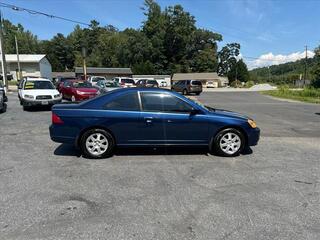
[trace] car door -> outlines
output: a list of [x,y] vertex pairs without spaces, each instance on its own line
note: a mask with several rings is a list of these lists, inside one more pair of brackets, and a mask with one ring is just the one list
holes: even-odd
[[143,130],[143,125],[141,117],[139,99],[138,94],[135,90],[131,92],[119,93],[109,100],[104,104],[103,109],[99,116],[100,118],[102,115],[102,124],[114,134],[116,141],[117,145],[122,146],[139,144],[143,138],[143,133],[140,131]]
[[63,84],[63,85],[61,89],[61,93],[62,93],[64,98],[69,99],[71,98],[72,92],[72,82],[70,81],[65,81]]
[[182,99],[172,94],[168,93],[155,93],[154,91],[153,95],[157,95],[160,103],[161,103],[161,118],[164,124],[165,131],[164,136],[166,144],[171,145],[181,144],[182,145],[186,145],[190,144],[195,145],[208,145],[208,124],[206,114],[200,111],[196,113],[196,109],[188,103]]

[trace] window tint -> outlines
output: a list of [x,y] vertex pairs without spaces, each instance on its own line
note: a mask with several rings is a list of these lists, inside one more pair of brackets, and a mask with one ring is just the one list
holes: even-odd
[[117,97],[112,100],[104,105],[104,109],[109,110],[129,111],[140,111],[138,96],[136,92],[131,92],[133,93],[128,93]]
[[[200,86],[202,85],[201,81],[193,81],[192,80],[191,85],[195,85]],[[212,83],[212,82],[211,81],[211,83]]]
[[141,95],[142,107],[144,111],[161,112],[168,112],[181,113],[190,112],[193,108],[189,104],[178,98],[172,95],[164,93],[144,92]]

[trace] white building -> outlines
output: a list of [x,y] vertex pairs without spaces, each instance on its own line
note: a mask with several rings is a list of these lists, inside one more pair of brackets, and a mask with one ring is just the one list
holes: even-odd
[[[45,54],[19,54],[20,66],[21,68],[22,76],[31,76],[47,78],[51,80],[52,80],[52,67]],[[7,70],[7,74],[8,74],[12,75],[13,79],[17,81],[18,66],[17,59],[17,55],[15,54],[6,54]],[[0,71],[2,75],[1,67]],[[1,60],[0,58],[0,62],[1,64]]]

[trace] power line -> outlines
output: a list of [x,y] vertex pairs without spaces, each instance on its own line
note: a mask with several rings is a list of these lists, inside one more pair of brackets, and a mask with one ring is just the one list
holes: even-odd
[[53,19],[54,18],[66,21],[87,26],[90,26],[90,24],[67,18],[50,14],[43,12],[42,12],[35,10],[25,8],[14,5],[9,4],[1,2],[0,3],[0,7],[3,7],[11,9],[15,11],[19,11],[23,12],[23,11],[28,13],[31,14],[36,15],[36,14],[48,17]]

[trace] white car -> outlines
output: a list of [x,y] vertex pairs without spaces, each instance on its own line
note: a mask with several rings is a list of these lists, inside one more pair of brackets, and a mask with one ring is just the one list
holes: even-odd
[[123,77],[116,77],[111,80],[114,81],[120,84],[121,87],[125,88],[132,87],[136,87],[136,86],[135,82],[133,78]]
[[102,76],[90,76],[89,78],[88,76],[88,81],[94,86],[95,86],[97,82],[102,80],[106,80],[106,78]]
[[53,105],[62,101],[62,96],[56,89],[53,84],[49,79],[41,78],[26,78],[22,79],[18,85],[18,95],[20,102],[24,109],[34,106],[41,105]]
[[218,83],[214,81],[207,81],[206,86],[208,88],[218,88]]

